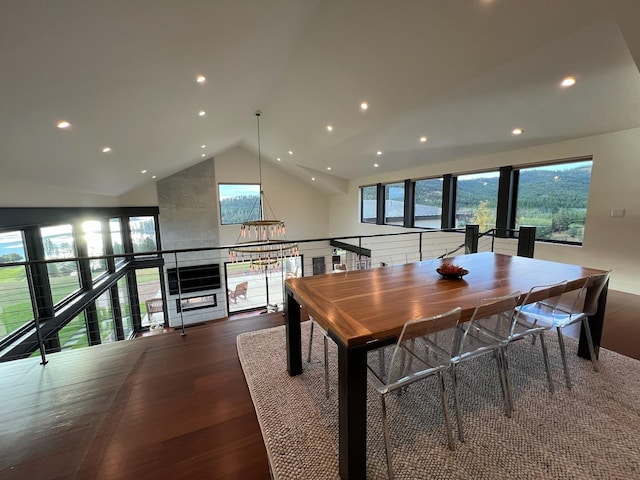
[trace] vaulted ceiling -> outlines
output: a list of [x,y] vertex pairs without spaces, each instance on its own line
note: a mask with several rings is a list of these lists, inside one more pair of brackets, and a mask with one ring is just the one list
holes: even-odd
[[[339,191],[344,181],[377,173],[631,128],[640,127],[640,76],[636,65],[640,58],[640,3],[636,0],[211,0],[82,0],[57,2],[8,0],[0,2],[0,181],[116,197],[238,146],[257,152],[256,110],[260,110],[261,157],[326,193]],[[568,89],[560,86],[561,80],[572,75],[577,83]],[[60,120],[71,122],[69,129],[56,128]],[[511,133],[516,126],[524,130],[520,136]],[[359,107],[364,100],[369,104],[365,112]]]

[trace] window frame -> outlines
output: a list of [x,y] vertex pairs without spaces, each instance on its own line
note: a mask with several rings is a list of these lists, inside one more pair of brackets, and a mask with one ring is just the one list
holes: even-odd
[[[513,171],[513,187],[510,198],[510,204],[512,210],[510,220],[510,227],[513,233],[512,236],[515,236],[515,230],[517,225],[518,199],[518,194],[520,190],[520,175],[522,170],[546,167],[562,166],[581,163],[590,162],[591,173],[589,179],[589,186],[586,199],[585,207],[585,232],[586,230],[586,219],[588,212],[589,194],[590,196],[593,165],[593,156],[585,156],[576,158],[556,160],[519,165],[512,167]],[[562,240],[546,238],[539,238],[538,235],[539,230],[536,227],[536,241],[557,244],[582,246],[584,242],[584,231],[581,241]]]
[[[221,226],[238,225],[246,221],[259,220],[261,217],[261,212],[263,207],[262,202],[262,187],[260,183],[249,183],[219,182],[217,187],[219,218],[220,224]],[[223,186],[230,186],[238,188],[243,187],[257,187],[257,210],[253,215],[256,205],[256,203],[253,204],[249,212],[249,216],[243,220],[236,222],[227,222],[223,221],[223,208],[222,203],[227,197],[223,197],[221,190]],[[245,195],[250,197],[253,195]],[[240,198],[240,195],[236,196]]]
[[[412,197],[413,209],[413,226],[418,228],[427,229],[437,229],[442,228],[443,221],[445,220],[444,208],[445,198],[445,180],[444,176],[437,176],[435,177],[429,177],[416,179],[412,181],[413,185],[413,193]],[[419,205],[417,203],[418,182],[429,182],[431,181],[439,181],[442,194],[440,204],[440,212],[439,217],[440,227],[432,227],[421,225],[416,225],[418,221],[417,214]]]
[[[378,212],[379,184],[372,184],[370,185],[366,185],[360,186],[360,222],[368,224],[378,224]],[[372,220],[366,220],[364,216],[365,212],[365,200],[364,189],[368,188],[374,188],[375,190],[376,196],[374,200],[375,204],[375,217],[366,217],[368,218],[372,218]]]
[[[442,188],[441,229],[447,229],[456,230],[456,215],[458,200],[458,178],[467,175],[480,175],[494,172],[498,172],[498,187],[494,229],[496,237],[509,238],[517,238],[516,221],[520,171],[525,169],[584,162],[590,162],[593,169],[593,156],[584,156],[572,158],[558,159],[527,163],[514,166],[510,165],[473,171],[443,174],[439,176],[427,177],[413,180],[409,179],[404,180],[405,190],[405,214],[403,224],[393,223],[386,223],[385,200],[386,185],[402,183],[398,180],[377,184],[376,224],[397,227],[426,229],[430,227],[415,226],[415,199],[416,183],[420,181],[442,178]],[[374,186],[373,183],[359,186],[360,194],[360,223],[374,223],[364,219],[364,199],[363,190]],[[536,241],[561,244],[582,246],[583,242],[575,242],[567,240],[559,240],[536,237]],[[585,219],[588,214],[588,209],[585,213]]]

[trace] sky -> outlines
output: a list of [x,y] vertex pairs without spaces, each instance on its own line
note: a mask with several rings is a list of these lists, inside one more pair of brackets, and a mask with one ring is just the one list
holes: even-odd
[[254,196],[258,196],[260,193],[260,188],[259,184],[219,184],[219,196],[221,200],[228,199],[226,198],[241,196],[245,195]]

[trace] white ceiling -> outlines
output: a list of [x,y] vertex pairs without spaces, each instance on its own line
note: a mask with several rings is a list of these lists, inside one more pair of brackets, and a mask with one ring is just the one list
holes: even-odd
[[[640,77],[634,58],[640,62],[640,1],[636,0],[129,0],[86,0],[50,2],[43,0],[0,0],[0,180],[100,195],[117,196],[198,163],[238,145],[257,151],[255,110],[261,109],[261,157],[325,192],[340,191],[345,179],[624,129],[640,127]],[[578,84],[567,90],[558,86],[565,75],[575,75]],[[73,124],[67,131],[55,127],[62,118]],[[515,126],[525,129],[519,138],[509,134]],[[358,109],[362,99],[371,105],[366,113]],[[199,73],[208,79],[202,86],[194,80]],[[109,155],[100,152],[105,145],[114,149]],[[429,137],[425,144],[417,140],[422,134]]]

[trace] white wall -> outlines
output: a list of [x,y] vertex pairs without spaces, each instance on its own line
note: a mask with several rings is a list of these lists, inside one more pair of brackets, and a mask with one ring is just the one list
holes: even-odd
[[[0,171],[0,206],[5,207],[112,207],[122,206],[119,197],[93,194],[38,184],[21,183],[9,178],[4,178]],[[136,203],[135,206],[151,206],[157,203],[145,204]]]
[[[304,239],[323,238],[328,236],[329,226],[329,205],[328,196],[300,182],[282,171],[263,159],[262,164],[262,182],[264,194],[276,217],[286,223],[286,238],[299,240]],[[257,156],[240,147],[215,157],[215,175],[217,183],[259,183],[259,166]],[[239,229],[238,225],[220,226],[220,241],[222,245],[234,244],[238,241]],[[267,218],[274,218],[267,210]]]
[[[432,165],[381,175],[366,177],[351,181],[347,195],[334,195],[330,200],[330,236],[394,232],[396,228],[382,226],[359,224],[359,186],[445,174],[497,168],[506,165],[516,165],[541,161],[566,159],[585,156],[593,156],[593,166],[584,241],[582,247],[537,243],[535,257],[543,259],[582,265],[596,268],[613,269],[610,286],[615,289],[640,295],[640,283],[636,274],[640,269],[640,254],[638,250],[640,231],[640,129],[629,130],[491,155],[470,158],[438,165]],[[609,216],[613,208],[624,208],[626,213],[622,218]]]
[[142,187],[122,195],[118,198],[119,206],[157,206],[159,202],[157,190],[155,181]]

